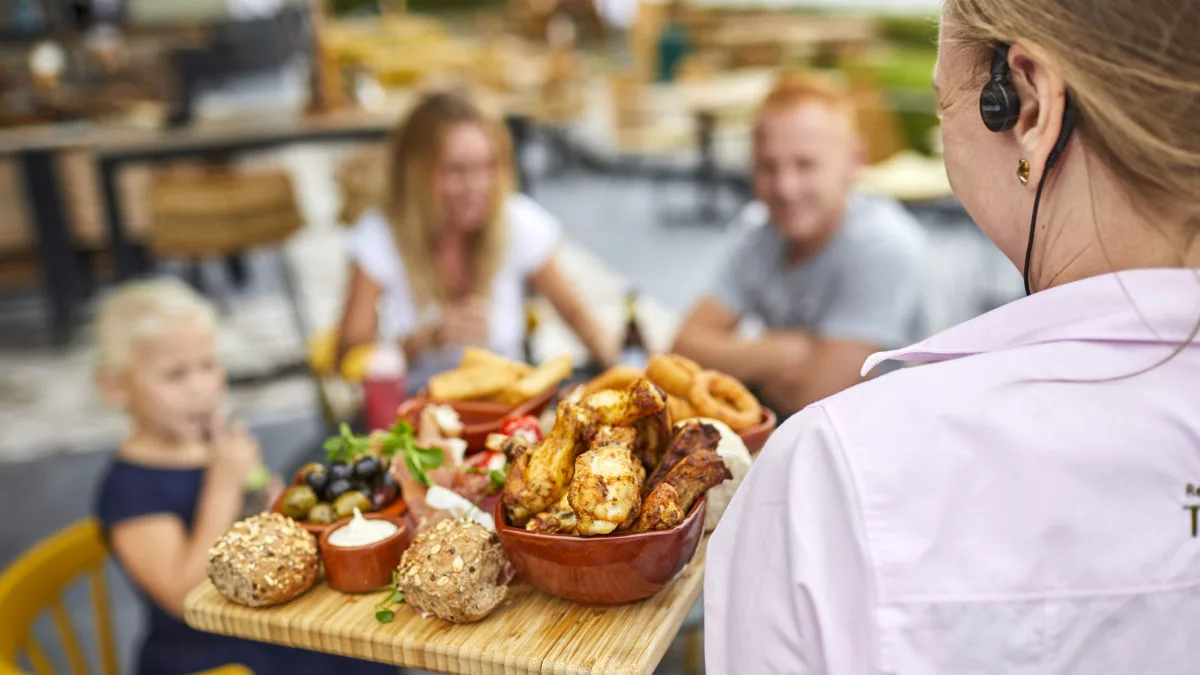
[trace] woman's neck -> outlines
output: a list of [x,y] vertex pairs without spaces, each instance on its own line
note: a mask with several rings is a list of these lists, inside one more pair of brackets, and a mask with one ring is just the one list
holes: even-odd
[[205,443],[198,441],[184,441],[166,436],[144,426],[137,425],[130,436],[122,445],[118,453],[122,460],[142,465],[164,468],[197,468],[206,466],[210,458],[209,448]]
[[1126,196],[1126,189],[1113,180],[1107,171],[1096,170],[1097,162],[1091,162],[1091,186],[1087,181],[1087,172],[1079,169],[1061,176],[1061,185],[1050,185],[1043,197],[1043,209],[1039,218],[1030,275],[1032,289],[1039,290],[1113,272],[1144,268],[1200,267],[1200,237],[1193,236],[1200,224],[1189,222],[1186,217],[1166,214],[1150,215],[1149,210],[1136,204]]
[[473,280],[473,272],[470,259],[471,241],[470,236],[459,232],[450,231],[443,234],[435,245],[433,258],[437,275],[452,297],[460,297],[469,293]]

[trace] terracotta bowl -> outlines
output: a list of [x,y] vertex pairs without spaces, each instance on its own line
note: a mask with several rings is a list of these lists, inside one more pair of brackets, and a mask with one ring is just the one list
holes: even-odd
[[777,426],[777,415],[771,410],[762,406],[762,421],[758,424],[742,430],[738,433],[752,456],[756,455],[763,447]]
[[[402,517],[408,510],[407,505],[401,497],[397,497],[396,500],[379,511],[367,515],[374,515],[378,514],[398,518]],[[307,530],[320,540],[322,535],[330,528],[338,524],[343,521],[337,521],[327,525],[321,525],[298,521]],[[272,505],[271,509],[273,512],[282,513],[281,506],[283,495],[282,492]]]
[[366,520],[386,520],[396,525],[397,531],[385,539],[369,545],[350,547],[335,546],[329,543],[329,537],[337,530],[350,522],[350,517],[329,525],[318,539],[328,584],[334,589],[346,593],[359,593],[375,591],[388,586],[392,580],[392,571],[398,567],[402,554],[411,542],[410,531],[403,517],[384,513],[364,514]]
[[[497,403],[478,401],[462,401],[445,403],[456,410],[464,425],[463,438],[468,442],[468,453],[484,451],[487,436],[492,433],[498,433],[505,419],[527,414],[539,415],[554,397],[557,392],[557,387],[550,387],[539,395],[515,407]],[[416,427],[421,413],[427,405],[434,401],[426,394],[419,394],[403,402],[397,412],[398,418],[405,419]]]
[[614,605],[636,601],[652,596],[674,579],[692,559],[702,538],[705,516],[705,499],[700,498],[680,525],[670,530],[591,537],[534,533],[507,524],[502,505],[498,501],[493,512],[500,542],[520,577],[543,592],[572,601],[592,605]]

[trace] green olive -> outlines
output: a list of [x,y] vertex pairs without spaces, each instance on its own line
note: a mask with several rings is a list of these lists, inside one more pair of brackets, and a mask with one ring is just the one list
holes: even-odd
[[358,490],[351,490],[338,497],[334,504],[334,510],[338,519],[340,519],[352,516],[355,508],[364,513],[369,512],[371,508],[371,502],[369,496]]
[[281,510],[283,514],[296,520],[304,520],[318,500],[316,495],[312,488],[306,485],[294,485],[285,490],[281,503]]
[[336,519],[334,510],[330,504],[323,502],[319,502],[313,506],[308,513],[307,519],[308,523],[325,525],[334,522]]

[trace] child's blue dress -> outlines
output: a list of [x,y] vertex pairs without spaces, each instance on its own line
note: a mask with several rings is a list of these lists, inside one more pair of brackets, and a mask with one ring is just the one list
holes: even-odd
[[[286,674],[333,673],[340,675],[395,675],[396,667],[297,649],[254,642],[196,631],[158,607],[143,591],[134,585],[147,610],[148,623],[136,673],[143,675],[182,675],[234,663],[247,666],[259,675],[274,673]],[[190,530],[205,473],[204,469],[169,469],[145,467],[117,460],[110,465],[99,490],[97,515],[106,534],[121,521],[153,514],[171,514],[179,517]]]

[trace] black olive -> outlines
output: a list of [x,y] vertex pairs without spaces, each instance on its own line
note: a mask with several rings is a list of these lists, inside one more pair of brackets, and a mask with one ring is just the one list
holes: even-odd
[[380,486],[371,492],[371,500],[374,510],[380,510],[394,502],[398,494],[398,489],[394,486]]
[[302,485],[306,483],[307,474],[316,469],[326,469],[323,465],[314,462],[306,464],[295,473],[293,479],[293,484],[298,485]]
[[349,480],[353,474],[353,468],[350,464],[343,462],[334,462],[329,468],[332,478],[337,479],[344,479]]
[[324,497],[324,501],[332,503],[336,501],[338,497],[353,489],[350,480],[343,478],[333,478],[330,482],[325,491]]
[[331,481],[331,475],[329,470],[325,466],[317,465],[317,467],[310,469],[305,478],[307,485],[319,494],[325,490]]
[[375,479],[381,468],[379,459],[373,456],[367,456],[359,459],[354,465],[354,477],[365,482],[369,482]]
[[385,470],[381,473],[377,482],[378,487],[393,487],[398,489],[398,485],[390,471]]

